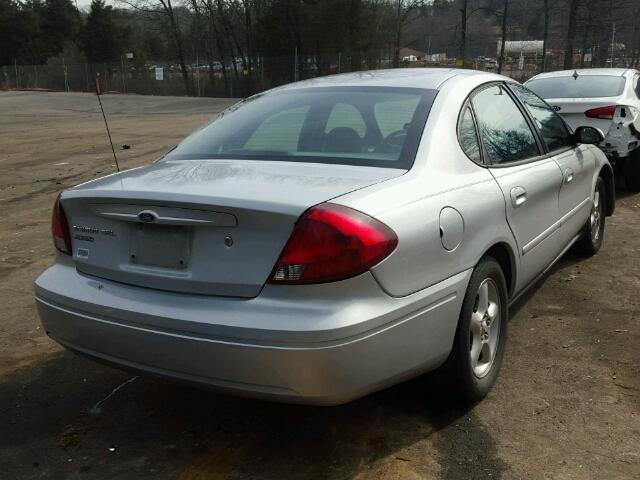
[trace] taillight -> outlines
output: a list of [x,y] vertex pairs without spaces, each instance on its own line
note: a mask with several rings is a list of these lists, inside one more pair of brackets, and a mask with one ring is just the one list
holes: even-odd
[[614,116],[616,107],[614,106],[605,106],[591,109],[584,112],[587,117],[592,118],[605,119],[612,120]]
[[72,254],[70,233],[66,216],[61,204],[59,194],[54,204],[52,215],[52,230],[53,242],[56,249],[65,254],[70,255]]
[[325,203],[312,208],[305,213],[297,223],[273,271],[269,282],[295,284],[321,283],[346,279],[362,273],[388,256],[397,246],[398,240],[394,231],[379,221],[359,211],[338,204]]

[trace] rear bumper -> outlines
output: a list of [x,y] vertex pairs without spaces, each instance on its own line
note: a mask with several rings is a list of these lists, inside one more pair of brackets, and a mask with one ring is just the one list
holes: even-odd
[[[71,264],[58,261],[38,278],[35,285],[37,306],[46,333],[65,347],[103,362],[145,373],[208,386],[234,393],[290,402],[330,405],[342,403],[437,367],[446,359],[451,347],[461,303],[471,272],[464,272],[409,297],[393,298],[384,294],[370,273],[336,284],[302,287],[290,301],[279,295],[286,286],[268,288],[256,299],[245,300],[187,295],[155,291],[104,281],[78,274]],[[173,303],[173,308],[158,309],[158,300],[166,296],[165,302]]]

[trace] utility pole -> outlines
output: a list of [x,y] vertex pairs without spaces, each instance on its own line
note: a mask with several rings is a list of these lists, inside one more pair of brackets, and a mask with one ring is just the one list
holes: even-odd
[[121,76],[123,91],[123,93],[126,93],[125,78],[125,62],[124,57],[125,56],[121,55]]
[[616,25],[614,21],[612,24],[611,50],[610,61],[610,67],[613,68],[614,66],[614,61],[615,41]]
[[197,96],[201,96],[200,83],[200,74],[199,55],[197,51],[196,53],[196,69],[195,73],[196,81]]
[[549,0],[544,0],[544,26],[543,41],[542,62],[542,66],[541,71],[546,73],[547,61],[547,45],[548,37],[549,15]]
[[70,91],[68,80],[68,73],[65,59],[63,56],[62,60],[63,64],[64,82],[65,86],[65,91],[68,92]]
[[505,48],[507,28],[508,0],[504,0],[504,5],[502,17],[502,33],[500,55],[498,61],[498,74],[501,74],[504,65],[505,55]]
[[460,9],[461,19],[461,41],[460,50],[462,63],[462,67],[465,68],[466,66],[466,61],[467,53],[466,49],[467,45],[467,25],[468,17],[467,19],[468,0],[462,0],[462,8]]

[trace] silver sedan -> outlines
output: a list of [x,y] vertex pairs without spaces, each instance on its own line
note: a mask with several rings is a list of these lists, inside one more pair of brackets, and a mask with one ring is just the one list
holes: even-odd
[[605,217],[614,211],[613,172],[604,154],[595,146],[603,137],[591,127],[572,129],[542,100],[516,82],[502,76],[465,70],[404,69],[340,75],[300,82],[259,94],[233,106],[151,165],[94,180],[61,193],[54,207],[52,229],[57,258],[34,282],[37,305],[46,333],[68,349],[118,367],[268,399],[317,404],[339,404],[437,368],[460,398],[479,400],[496,381],[504,356],[509,306],[574,244],[590,256],[602,247]]

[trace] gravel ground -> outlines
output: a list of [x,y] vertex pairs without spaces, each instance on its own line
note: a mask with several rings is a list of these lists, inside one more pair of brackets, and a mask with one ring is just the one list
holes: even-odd
[[[10,479],[52,478],[195,479],[315,479],[322,478],[395,479],[640,479],[640,274],[640,197],[619,189],[616,216],[607,219],[606,244],[597,256],[584,260],[572,252],[512,310],[508,347],[500,379],[488,398],[473,407],[460,408],[441,396],[428,379],[418,379],[340,407],[322,408],[283,405],[223,396],[151,379],[137,378],[72,355],[47,338],[40,327],[32,297],[32,281],[53,257],[49,229],[50,208],[59,190],[113,171],[113,161],[95,96],[85,94],[0,92],[0,357],[0,477]],[[230,100],[106,95],[103,99],[122,168],[129,168],[151,161],[187,133],[229,104]]]

